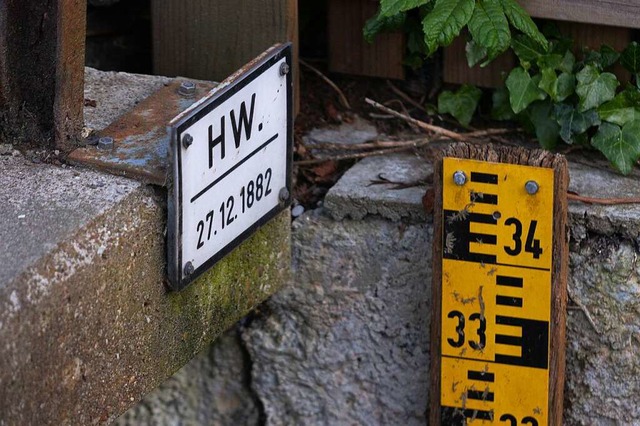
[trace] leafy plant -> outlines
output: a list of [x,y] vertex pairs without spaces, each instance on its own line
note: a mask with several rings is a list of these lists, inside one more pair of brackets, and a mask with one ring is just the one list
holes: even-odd
[[[528,15],[515,0],[380,0],[379,13],[368,22],[364,30],[365,38],[371,41],[380,30],[404,28],[409,34],[411,64],[419,64],[419,58],[431,55],[440,47],[446,46],[466,28],[469,38],[465,49],[469,66],[486,65],[510,47],[519,59],[519,65],[509,72],[504,87],[494,92],[492,117],[507,120],[517,119],[535,134],[542,147],[552,150],[560,140],[568,144],[590,144],[602,152],[621,173],[628,174],[640,157],[640,45],[633,41],[621,54],[606,45],[595,51],[584,51],[580,61],[573,54],[571,40],[564,39],[551,27],[549,40],[541,33]],[[477,107],[482,92],[471,86],[462,86],[457,92],[445,91],[438,98],[439,113],[449,113],[464,125],[468,125]],[[610,70],[615,64],[620,64],[633,75],[630,83],[622,85]]]
[[[516,0],[381,0],[379,13],[367,23],[364,29],[364,37],[371,42],[378,32],[393,27],[395,23],[404,22],[411,12],[417,11],[423,38],[420,48],[425,56],[433,54],[438,48],[449,45],[466,26],[471,38],[467,50],[469,63],[480,63],[484,66],[510,47],[512,38],[511,28],[517,30],[545,48],[549,47],[548,42],[525,11],[520,7]],[[414,30],[409,34],[415,34]]]
[[[511,44],[521,64],[510,72],[506,80],[506,91],[508,95],[494,95],[494,117],[508,119],[517,118],[534,131],[543,148],[553,149],[560,140],[568,144],[587,144],[590,140],[591,145],[602,152],[621,173],[628,174],[640,156],[640,89],[638,85],[638,74],[640,70],[640,46],[634,41],[620,54],[607,46],[602,46],[599,51],[585,51],[582,60],[578,62],[570,49],[571,45],[564,40],[554,40],[545,48],[526,36],[517,36]],[[622,88],[616,76],[607,70],[619,62],[634,76],[636,85],[628,84]],[[509,116],[509,108],[513,115]]]

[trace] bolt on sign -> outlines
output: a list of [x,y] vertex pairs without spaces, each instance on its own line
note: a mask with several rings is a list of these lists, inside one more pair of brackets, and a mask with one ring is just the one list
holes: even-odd
[[292,153],[292,99],[291,44],[271,48],[212,90],[209,94],[171,121],[169,128],[171,141],[170,152],[173,169],[172,180],[169,184],[168,221],[168,273],[171,286],[175,289],[181,289],[200,275],[290,204]]
[[448,148],[436,162],[434,181],[436,185],[432,338],[431,406],[430,425],[560,425],[562,417],[562,394],[564,382],[564,362],[567,255],[566,214],[567,166],[563,157],[540,151],[530,151],[520,148],[457,144]]

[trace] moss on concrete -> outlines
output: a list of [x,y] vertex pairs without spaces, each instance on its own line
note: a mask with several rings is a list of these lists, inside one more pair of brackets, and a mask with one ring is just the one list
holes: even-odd
[[164,199],[142,185],[134,189],[126,196],[73,235],[0,291],[0,424],[91,424],[111,421],[180,368],[224,331],[279,288],[289,277],[290,253],[290,223],[288,211],[283,212],[182,292],[171,292],[165,284]]

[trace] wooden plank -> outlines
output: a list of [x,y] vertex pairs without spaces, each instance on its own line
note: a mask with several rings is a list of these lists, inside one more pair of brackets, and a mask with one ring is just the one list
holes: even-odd
[[465,50],[466,41],[465,37],[457,37],[443,52],[443,80],[445,83],[460,84],[470,84],[482,87],[494,88],[502,86],[506,78],[505,74],[515,66],[517,62],[515,56],[509,52],[507,52],[501,55],[485,67],[476,66],[472,68],[468,67]]
[[262,52],[276,43],[290,41],[294,42],[294,63],[297,67],[297,0],[229,0],[221,1],[199,0],[154,0],[152,5],[154,73],[169,76],[180,76],[211,81],[222,81]]
[[405,53],[405,37],[401,32],[379,34],[372,45],[364,40],[362,30],[366,21],[377,13],[379,5],[378,1],[366,0],[329,0],[328,11],[329,70],[333,72],[396,79],[404,79],[403,61]]
[[16,144],[28,142],[36,145],[68,149],[79,136],[82,125],[86,2],[82,0],[29,1],[21,0],[0,0],[0,140]]
[[[558,425],[562,423],[565,353],[566,290],[568,266],[567,203],[566,193],[568,184],[567,162],[564,157],[540,150],[527,150],[520,148],[458,143],[447,148],[437,156],[434,165],[434,188],[435,196],[434,219],[433,274],[431,341],[431,386],[430,425],[450,424],[451,418],[445,416],[457,417],[467,410],[467,417],[483,415],[490,416],[494,423],[504,423],[516,418],[519,425],[526,417],[539,419],[539,424]],[[544,267],[537,270],[531,266],[524,268],[516,266],[525,264],[525,258],[517,257],[507,265],[498,260],[493,264],[468,257],[458,257],[458,247],[463,247],[474,256],[479,256],[476,252],[484,250],[481,244],[472,246],[471,242],[460,239],[457,243],[444,235],[446,228],[452,226],[450,220],[445,219],[444,204],[444,178],[453,181],[450,165],[445,177],[445,159],[466,159],[497,163],[515,164],[543,168],[526,170],[520,168],[520,176],[510,167],[509,171],[494,177],[494,181],[478,179],[474,181],[507,186],[507,176],[522,192],[521,181],[529,179],[531,175],[542,176],[547,175],[549,182],[553,181],[553,199],[545,194],[543,199],[527,201],[534,208],[517,214],[534,214],[536,204],[551,199],[553,215],[544,209],[549,218],[546,226],[552,228],[552,250],[540,254]],[[504,392],[494,398],[493,389],[499,389],[500,381],[508,383],[513,377],[498,376],[500,369],[504,367],[514,367],[514,364],[498,360],[496,355],[498,343],[495,339],[498,321],[492,309],[497,309],[498,301],[493,304],[489,296],[493,290],[487,286],[483,290],[481,282],[495,280],[495,285],[509,285],[509,281],[498,282],[498,274],[503,281],[511,277],[501,276],[505,271],[517,274],[514,270],[546,274],[546,280],[520,280],[520,286],[526,290],[527,282],[535,284],[535,288],[529,287],[530,292],[545,292],[544,282],[548,282],[546,303],[550,305],[550,313],[535,308],[534,312],[548,315],[549,349],[543,359],[548,359],[546,370],[541,366],[525,368],[522,372],[529,375],[534,370],[548,378],[548,386],[540,388],[548,393],[548,404],[528,409],[527,414],[501,411],[500,403],[518,392],[514,389],[508,396]],[[479,291],[473,298],[465,299],[466,294],[458,294],[461,306],[468,304],[480,310],[480,315],[467,319],[467,340],[464,345],[456,346],[463,357],[442,357],[443,353],[451,352],[451,347],[443,347],[443,300],[457,296],[442,292],[445,281],[452,281],[450,264],[445,265],[445,260],[456,264],[455,269],[475,268],[479,273],[475,275],[465,275],[465,269],[460,273],[464,281],[479,287]],[[508,208],[500,202],[496,194],[494,207],[490,197],[485,202],[477,201],[487,208],[497,210],[493,214],[485,215],[494,218],[498,239],[495,249],[499,254],[505,242],[511,248],[514,241],[510,240],[513,228],[505,225]],[[461,362],[455,374],[461,374],[460,382],[451,382],[446,388],[442,382],[441,371],[453,362]],[[482,196],[491,195],[491,188],[485,189],[488,185],[478,184],[472,188],[474,176],[465,169],[468,182],[460,194],[474,194],[481,186],[485,191]],[[458,410],[442,409],[444,397],[456,392],[463,395],[456,402]],[[481,212],[482,207],[477,207],[472,200],[470,205],[465,205],[466,215],[457,220],[468,223],[472,214]],[[446,333],[444,337],[451,336],[456,344],[455,338],[464,339],[464,334]],[[486,336],[486,345],[474,349],[471,340],[476,344]],[[462,370],[463,366],[475,364],[477,368],[473,371]],[[469,200],[459,200],[449,192],[446,200],[454,199],[464,204]],[[535,383],[524,381],[524,386],[533,391]],[[448,319],[453,325],[449,331],[454,331],[456,314]],[[550,235],[551,232],[543,233],[541,220],[537,235]],[[526,298],[519,301],[526,308],[532,301]],[[513,357],[522,357],[530,351],[523,350]],[[505,187],[504,191],[515,195],[514,189]],[[541,247],[548,247],[549,240],[541,242]],[[508,314],[515,319],[518,315],[518,311]],[[545,169],[553,169],[553,175],[549,176]],[[524,408],[514,404],[514,411]],[[484,413],[480,413],[481,407],[488,406]],[[475,394],[467,400],[468,391]],[[495,167],[482,162],[482,167]],[[537,262],[532,258],[527,258],[526,262]],[[479,377],[485,373],[489,373],[486,378]],[[469,385],[467,379],[476,381]],[[500,241],[506,235],[508,241]],[[529,420],[522,423],[535,424]],[[487,359],[479,362],[475,358]],[[544,194],[541,184],[540,195]],[[447,183],[450,192],[452,184]],[[503,235],[501,228],[508,232]],[[492,355],[494,362],[488,360]],[[521,335],[524,340],[524,328]],[[525,396],[531,392],[522,392]],[[490,232],[474,230],[473,232]],[[456,289],[462,293],[464,289]],[[465,322],[457,322],[459,326]],[[479,224],[486,227],[491,225]],[[490,372],[496,370],[495,375]]]
[[[633,39],[633,30],[628,28],[599,25],[595,25],[572,22],[557,22],[558,28],[561,34],[574,40],[574,52],[580,59],[583,56],[581,51],[584,47],[593,50],[599,50],[602,45],[607,45],[619,52],[623,51]],[[622,65],[617,64],[613,67],[613,71],[621,82],[630,81],[631,75]]]
[[519,2],[531,16],[556,20],[588,23],[633,28],[640,28],[640,3],[636,0],[610,0],[606,1],[592,0],[519,0]]

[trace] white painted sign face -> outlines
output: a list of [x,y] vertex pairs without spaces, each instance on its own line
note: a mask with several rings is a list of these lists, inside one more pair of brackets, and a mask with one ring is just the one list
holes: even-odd
[[266,56],[257,59],[251,68],[233,76],[214,89],[212,93],[172,122],[172,132],[174,179],[169,208],[169,264],[169,276],[173,288],[182,288],[221,258],[289,204],[292,132],[290,50],[288,45],[268,51]]

